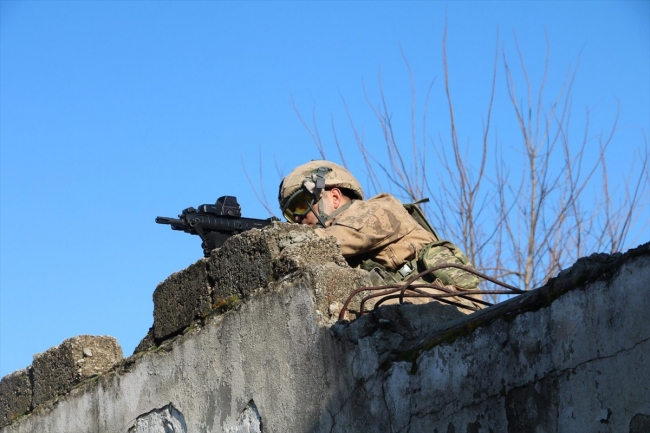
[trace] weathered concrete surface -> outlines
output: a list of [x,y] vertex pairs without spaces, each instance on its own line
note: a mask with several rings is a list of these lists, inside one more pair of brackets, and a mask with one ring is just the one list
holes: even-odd
[[[302,271],[307,277],[313,291],[316,318],[320,325],[331,325],[337,321],[343,303],[355,289],[371,285],[368,272],[362,270],[343,267],[333,263],[307,267]],[[354,318],[358,312],[361,295],[354,297],[349,306],[350,314],[345,315]]]
[[208,259],[201,259],[187,268],[170,276],[166,280],[159,284],[153,294],[154,308],[154,322],[153,331],[155,339],[162,339],[181,330],[190,325],[195,318],[208,314],[212,305],[212,287],[208,280],[207,265]]
[[127,433],[187,433],[187,427],[183,416],[171,403],[162,408],[154,410],[137,418],[133,426],[129,429]]
[[4,377],[0,381],[0,426],[5,426],[19,416],[27,413],[32,407],[32,397],[33,391],[31,377],[31,368],[17,371]]
[[227,240],[221,248],[213,251],[209,261],[209,273],[214,282],[215,296],[223,298],[234,295],[246,297],[255,289],[262,288],[288,274],[307,267],[329,263],[344,267],[348,267],[335,238],[320,239],[309,227],[299,225],[276,222],[264,230],[250,230]]
[[[382,431],[382,426],[391,426],[385,431],[528,432],[632,432],[632,419],[643,420],[650,412],[650,329],[647,312],[650,308],[650,249],[647,244],[636,256],[622,262],[621,267],[600,268],[592,262],[589,269],[574,269],[566,278],[592,279],[599,274],[609,278],[567,290],[554,299],[560,289],[553,285],[498,306],[502,318],[488,310],[476,314],[468,321],[453,322],[399,354],[397,361],[383,364],[371,375],[355,373],[356,384],[365,392],[350,393],[350,398],[333,402],[328,411],[335,414],[333,431]],[[376,343],[365,343],[369,339],[378,338],[374,335],[359,339],[353,350],[368,360],[380,356]],[[350,331],[342,328],[338,333],[344,334]],[[567,284],[561,280],[557,285],[561,287]]]
[[322,386],[338,374],[329,361],[336,345],[327,328],[318,326],[312,309],[314,305],[307,275],[299,275],[294,282],[287,280],[270,288],[260,296],[255,296],[235,310],[208,319],[202,328],[194,328],[185,334],[165,343],[157,350],[139,354],[122,368],[100,377],[92,383],[81,385],[51,405],[42,405],[30,415],[7,427],[1,431],[45,432],[127,432],[140,416],[172,404],[183,417],[188,432],[214,432],[231,430],[241,422],[241,415],[253,400],[262,421],[264,431],[294,431],[298,427],[308,430],[318,417],[328,398]]
[[123,358],[122,350],[116,339],[110,336],[98,336],[82,335],[65,340],[58,346],[49,349],[42,353],[35,355],[32,364],[33,386],[33,405],[36,406],[70,390],[75,385],[90,377],[105,373]]
[[334,237],[321,239],[309,227],[276,222],[263,230],[254,229],[228,239],[220,249],[214,250],[208,259],[202,259],[183,270],[173,274],[158,286],[154,292],[154,321],[152,337],[138,346],[138,352],[182,331],[196,320],[204,317],[213,309],[247,298],[256,290],[265,288],[270,283],[297,271],[310,273],[316,285],[317,303],[322,314],[322,320],[330,321],[336,306],[329,307],[332,303],[346,299],[353,288],[371,285],[367,273],[349,268]]
[[196,322],[187,332],[124,361],[120,367],[45,404],[0,431],[4,432],[97,432],[160,431],[160,424],[177,422],[179,431],[196,432],[315,432],[518,432],[522,431],[597,432],[642,432],[650,418],[650,335],[647,312],[650,306],[650,244],[624,256],[594,256],[546,287],[465,317],[451,307],[436,304],[382,307],[377,313],[344,325],[323,326],[331,279],[318,277],[338,270],[338,263],[297,266],[292,274],[270,281],[263,290],[252,290],[247,300],[231,311]]

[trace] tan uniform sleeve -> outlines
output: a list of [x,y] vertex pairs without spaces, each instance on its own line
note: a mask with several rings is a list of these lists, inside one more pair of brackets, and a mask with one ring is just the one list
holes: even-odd
[[348,257],[354,256],[374,249],[390,243],[387,239],[386,235],[368,234],[347,226],[338,225],[334,225],[327,228],[318,228],[314,230],[320,237],[332,236],[336,237],[340,242],[343,256]]
[[[314,229],[319,236],[335,236],[340,242],[343,256],[347,258],[372,251],[376,261],[390,268],[395,268],[414,256],[421,247],[427,243],[432,241],[432,237],[425,231],[412,219],[399,201],[390,195],[383,194],[366,201],[358,201],[334,220],[330,227]],[[414,238],[416,231],[418,235]]]

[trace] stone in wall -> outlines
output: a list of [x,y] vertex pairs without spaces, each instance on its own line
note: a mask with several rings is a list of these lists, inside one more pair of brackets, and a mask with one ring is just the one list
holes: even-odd
[[235,425],[226,429],[226,433],[262,433],[262,420],[258,410],[253,400],[252,399],[241,413],[236,422]]
[[142,352],[146,351],[151,348],[156,346],[154,335],[154,330],[152,325],[143,339],[139,343],[134,350],[133,355]]
[[207,267],[207,259],[201,259],[183,270],[173,274],[157,286],[153,294],[154,308],[154,318],[153,335],[155,339],[160,340],[183,329],[191,324],[194,319],[206,314],[211,310],[212,298],[212,288],[208,280]]
[[213,251],[209,261],[209,274],[214,282],[215,297],[225,298],[233,295],[244,297],[250,294],[253,290],[266,287],[269,283],[298,270],[311,266],[330,263],[342,266],[347,266],[335,237],[320,238],[308,226],[276,222],[261,230],[254,229],[232,237],[219,249]]
[[[307,226],[276,222],[262,230],[254,229],[229,238],[220,249],[214,250],[208,259],[201,259],[186,269],[172,275],[157,287],[154,293],[154,312],[153,341],[158,342],[182,331],[197,319],[205,316],[215,308],[223,308],[249,296],[256,290],[263,288],[287,275],[300,271],[308,272],[313,276],[329,275],[323,279],[318,279],[326,304],[321,309],[327,313],[332,302],[346,298],[348,293],[358,284],[369,285],[369,281],[362,271],[352,270],[348,266],[334,237],[320,238]],[[139,352],[153,344],[149,335],[139,346]],[[329,272],[317,270],[324,265]],[[333,287],[338,280],[339,287]]]
[[30,377],[30,368],[17,371],[2,378],[0,382],[0,427],[7,425],[12,421],[21,415],[30,411],[32,403],[32,385]]
[[187,433],[187,428],[185,420],[182,413],[180,412],[170,403],[165,407],[151,411],[138,417],[134,423],[129,429],[127,433]]
[[105,373],[123,358],[122,350],[115,338],[108,336],[98,336],[82,335],[65,340],[58,346],[53,347],[42,353],[35,355],[32,365],[33,383],[33,406],[36,406],[59,395],[67,393],[77,384],[88,378]]
[[[309,286],[313,288],[315,304],[315,311],[320,325],[330,325],[338,321],[339,313],[349,295],[357,288],[370,286],[371,282],[367,271],[340,266],[334,263],[326,263],[326,264],[305,268],[304,275],[309,279]],[[350,313],[345,316],[347,320],[354,318],[359,309],[361,294],[354,297],[348,306]]]
[[630,422],[629,433],[646,433],[650,432],[650,415],[644,414],[639,413],[634,416]]

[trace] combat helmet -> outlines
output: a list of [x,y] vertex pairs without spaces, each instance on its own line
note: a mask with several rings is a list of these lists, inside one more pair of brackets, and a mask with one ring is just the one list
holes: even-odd
[[[294,213],[306,213],[312,210],[312,205],[320,201],[322,191],[327,188],[338,187],[353,199],[363,199],[364,195],[360,183],[346,168],[326,160],[313,160],[296,168],[283,179],[279,186],[278,200],[284,216],[289,222],[293,222]],[[329,218],[321,212],[322,206],[319,206],[319,221],[323,222]],[[304,203],[304,207],[295,207],[296,203]],[[307,196],[311,200],[304,200]],[[291,203],[295,206],[290,208]]]

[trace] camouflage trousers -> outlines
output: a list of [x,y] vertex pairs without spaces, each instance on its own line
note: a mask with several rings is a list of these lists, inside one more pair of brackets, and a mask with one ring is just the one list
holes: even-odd
[[[459,248],[455,244],[444,240],[431,243],[422,250],[417,258],[406,263],[397,271],[389,271],[382,266],[370,260],[363,261],[361,267],[370,272],[370,278],[373,285],[377,286],[403,283],[424,270],[447,264],[457,264],[473,268],[472,264]],[[473,274],[458,268],[449,267],[437,270],[416,280],[413,284],[433,284],[455,292],[478,289],[480,278]],[[478,309],[484,308],[483,304],[473,301],[473,299],[481,299],[481,295],[448,296],[443,299],[450,302],[439,301],[424,297],[405,297],[405,300],[411,303],[418,304],[434,301],[443,303],[450,303],[459,307],[459,311],[468,314]],[[429,294],[446,294],[445,290],[430,287],[418,289]],[[383,301],[382,305],[399,303],[399,299],[394,298]]]

